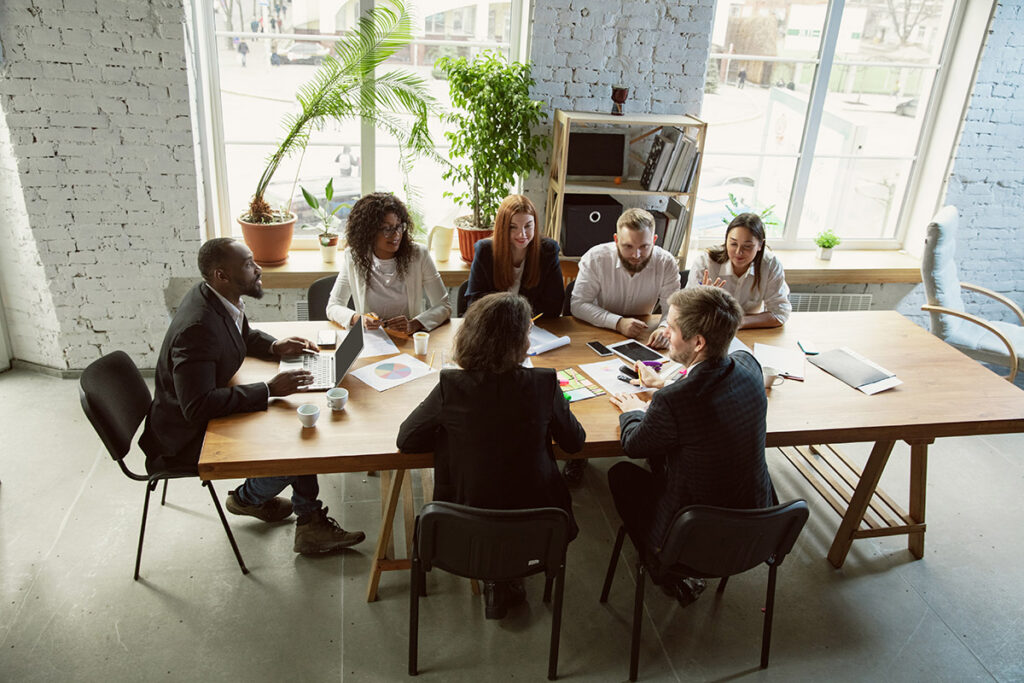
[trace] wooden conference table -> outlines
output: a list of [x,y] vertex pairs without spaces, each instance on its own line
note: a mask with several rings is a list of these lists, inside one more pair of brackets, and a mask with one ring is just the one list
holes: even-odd
[[[756,341],[796,350],[798,338],[814,342],[822,351],[845,345],[895,373],[904,384],[873,396],[863,394],[806,362],[804,382],[787,380],[770,391],[767,419],[767,447],[777,447],[843,518],[827,557],[836,568],[842,565],[854,539],[907,533],[909,551],[919,559],[924,549],[927,448],[937,437],[1024,432],[1024,393],[894,311],[871,312],[795,313],[783,328],[740,331],[739,338],[752,348]],[[374,601],[381,570],[409,568],[409,560],[393,559],[386,553],[403,483],[411,469],[432,467],[432,454],[396,454],[395,445],[399,424],[437,383],[435,374],[380,393],[349,375],[342,383],[351,392],[346,410],[335,415],[328,410],[322,393],[300,394],[272,401],[267,411],[234,415],[209,422],[198,470],[203,479],[255,477],[272,475],[397,470],[390,483],[367,596]],[[615,332],[596,328],[568,317],[539,324],[557,335],[569,334],[572,344],[532,358],[535,366],[562,368],[602,360],[584,345],[593,338],[608,343],[622,339]],[[620,457],[617,412],[604,396],[574,403],[571,408],[588,433],[586,447],[574,457]],[[906,441],[911,446],[909,500],[906,512],[876,485],[897,440]],[[315,331],[334,324],[323,322],[279,322],[255,325],[276,336],[299,335],[315,339]],[[439,369],[458,320],[432,331],[426,359]],[[276,373],[276,364],[248,357],[234,380],[241,383],[266,379]],[[829,443],[875,442],[862,469]],[[302,429],[294,409],[306,401],[321,405],[321,415],[315,429]],[[412,341],[395,340],[400,351],[412,354]],[[411,495],[406,497],[406,521],[412,516]],[[357,366],[380,359],[358,359]]]

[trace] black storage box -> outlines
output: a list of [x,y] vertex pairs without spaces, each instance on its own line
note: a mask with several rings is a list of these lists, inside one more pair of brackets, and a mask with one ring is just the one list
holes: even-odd
[[563,213],[564,220],[562,236],[563,256],[581,256],[592,247],[598,244],[612,241],[616,228],[616,223],[623,210],[622,205],[611,196],[607,195],[575,194],[566,194],[564,198]]

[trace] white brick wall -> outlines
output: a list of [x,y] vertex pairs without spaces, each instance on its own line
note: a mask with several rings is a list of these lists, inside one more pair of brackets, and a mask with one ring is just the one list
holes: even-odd
[[[1024,10],[1021,3],[999,3],[987,39],[956,156],[944,203],[956,205],[960,215],[957,261],[961,280],[986,286],[1007,295],[1020,305],[1024,305],[1024,244],[1021,227],[1024,210],[1024,115]],[[1015,322],[1016,318],[1008,308],[986,297],[965,293],[965,301],[969,311],[985,318]],[[919,287],[899,304],[898,310],[923,326],[928,327],[928,316],[919,310],[924,300],[923,289]]]
[[195,278],[195,255],[200,241],[194,156],[186,71],[182,0],[4,0],[0,5],[0,38],[4,57],[0,69],[0,152],[0,279],[15,358],[61,369],[80,369],[101,354],[120,348],[131,354],[140,366],[152,367],[169,319],[167,289],[172,276]]

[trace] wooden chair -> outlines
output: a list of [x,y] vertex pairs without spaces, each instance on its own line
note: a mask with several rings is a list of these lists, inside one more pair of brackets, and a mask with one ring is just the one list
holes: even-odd
[[[955,206],[947,205],[939,211],[928,226],[921,271],[927,302],[921,309],[929,312],[931,317],[931,332],[970,357],[983,362],[1009,367],[1008,381],[1014,381],[1024,347],[1024,313],[1018,305],[1005,296],[982,286],[960,282],[955,258],[956,236],[958,225],[958,213]],[[988,320],[966,312],[962,290],[977,292],[1006,305],[1016,316],[1018,324]]]

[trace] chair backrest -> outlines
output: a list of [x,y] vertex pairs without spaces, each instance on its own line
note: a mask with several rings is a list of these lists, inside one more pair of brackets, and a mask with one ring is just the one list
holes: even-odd
[[100,358],[90,364],[81,374],[79,391],[82,408],[113,459],[120,463],[130,450],[133,436],[148,413],[152,398],[148,388],[137,367],[124,351],[115,351]]
[[688,269],[684,269],[679,272],[680,282],[680,289],[685,288],[687,284],[690,270]]
[[741,510],[699,505],[686,507],[677,514],[670,529],[666,542],[658,557],[660,565],[671,573],[701,577],[726,577],[746,571],[769,560],[778,565],[791,550],[809,515],[807,503],[803,499],[767,508]]
[[572,279],[565,287],[564,299],[562,316],[571,316],[571,298],[575,283],[575,279]]
[[455,312],[455,317],[463,317],[465,314],[468,307],[467,298],[468,284],[468,280],[460,284],[457,292]]
[[308,289],[307,295],[308,317],[310,321],[328,321],[326,310],[332,288],[336,279],[337,275],[331,275],[317,279]]
[[437,567],[458,576],[496,581],[518,578],[544,571],[549,578],[555,577],[564,561],[569,531],[568,515],[560,508],[542,508],[518,510],[499,510],[483,509],[444,502],[432,502],[424,505],[417,520],[415,549],[424,571]]
[[[921,272],[928,305],[938,305],[955,310],[961,311],[965,310],[955,256],[958,213],[955,206],[947,205],[938,212],[927,227],[924,253],[922,259]],[[942,339],[950,336],[964,321],[959,318],[931,311],[931,332]]]

